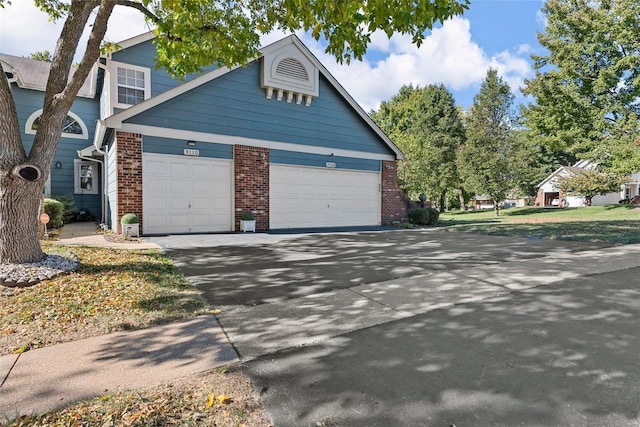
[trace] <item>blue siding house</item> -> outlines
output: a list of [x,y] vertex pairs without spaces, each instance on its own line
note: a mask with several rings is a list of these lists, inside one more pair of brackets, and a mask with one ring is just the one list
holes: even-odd
[[[154,67],[155,49],[151,32],[120,43],[121,49],[102,59],[69,113],[74,136],[63,134],[47,189],[51,195],[73,193],[78,207],[87,209],[115,230],[120,231],[119,219],[130,211],[139,215],[143,234],[222,232],[238,230],[240,217],[248,211],[256,218],[258,230],[384,224],[405,217],[406,199],[396,185],[396,162],[404,157],[398,149],[296,36],[290,36],[261,49],[262,56],[243,67],[213,67],[181,81]],[[29,133],[43,96],[43,87],[26,87],[17,77],[10,77],[28,145]],[[6,76],[10,68],[30,66],[34,61],[1,55]]]

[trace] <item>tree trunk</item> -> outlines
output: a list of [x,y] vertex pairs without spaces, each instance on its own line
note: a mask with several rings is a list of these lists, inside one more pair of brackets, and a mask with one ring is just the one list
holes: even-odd
[[441,213],[445,211],[445,200],[446,192],[444,192],[440,194],[439,199],[439,212],[441,212]]
[[494,200],[494,208],[495,216],[498,217],[499,215],[499,211],[500,207],[499,206],[499,202],[496,200]]
[[45,256],[40,247],[38,236],[38,228],[40,200],[43,190],[43,178],[35,182],[28,182],[12,175],[10,171],[3,171],[0,181],[0,264],[34,262],[42,260]]
[[461,187],[458,190],[458,195],[460,203],[460,209],[464,211],[466,211],[467,210],[464,196],[464,193]]

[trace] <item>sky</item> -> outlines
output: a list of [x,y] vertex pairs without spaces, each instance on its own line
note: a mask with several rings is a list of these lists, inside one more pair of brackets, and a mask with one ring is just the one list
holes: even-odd
[[[320,44],[302,32],[296,34],[351,95],[367,111],[379,108],[380,102],[390,100],[404,84],[423,85],[442,83],[451,91],[457,104],[465,108],[471,106],[489,67],[495,68],[512,89],[516,98],[515,105],[527,102],[519,91],[525,79],[533,77],[531,54],[545,53],[537,40],[537,33],[544,30],[544,16],[539,12],[545,0],[471,0],[470,8],[462,16],[451,19],[429,32],[420,48],[412,45],[410,36],[395,35],[390,39],[383,33],[376,33],[363,61],[352,61],[350,65],[338,64],[333,56],[325,54]],[[25,56],[37,51],[53,51],[62,26],[62,21],[50,22],[48,16],[35,7],[32,0],[13,0],[12,4],[0,9],[0,53]],[[114,42],[124,40],[149,30],[140,13],[130,8],[118,6],[110,19],[106,40]],[[277,40],[286,34],[277,32],[262,37],[265,45]],[[80,45],[86,44],[86,34]]]

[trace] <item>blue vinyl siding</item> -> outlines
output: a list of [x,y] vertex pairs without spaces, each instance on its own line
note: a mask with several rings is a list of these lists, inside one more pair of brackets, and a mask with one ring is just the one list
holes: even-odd
[[195,146],[188,146],[186,140],[181,140],[148,136],[143,136],[143,152],[152,153],[165,154],[184,155],[183,149],[197,149],[199,152],[199,157],[212,158],[229,159],[233,159],[233,147],[230,145],[219,144],[195,141]]
[[[61,137],[53,160],[51,172],[51,193],[53,197],[74,193],[74,159],[79,159],[76,152],[92,144],[97,120],[99,113],[99,100],[79,97],[74,102],[70,110],[82,119],[88,130],[88,139],[78,139]],[[43,104],[44,92],[18,88],[14,83],[11,88],[16,104],[22,140],[27,155],[32,146],[35,135],[24,133],[27,120],[34,112],[42,108]],[[86,195],[74,194],[75,210],[86,209],[96,218],[101,218],[101,201],[99,195]],[[55,165],[59,160],[61,168],[57,169]],[[101,181],[97,176],[97,182]]]
[[319,97],[314,99],[310,107],[275,100],[275,96],[270,100],[266,98],[264,89],[260,88],[260,64],[256,61],[245,68],[237,69],[201,86],[127,120],[126,122],[153,126],[202,132],[338,149],[344,149],[382,154],[394,154],[391,150],[341,96],[325,78],[321,76]]
[[279,150],[270,150],[270,164],[280,164],[308,166],[327,168],[326,163],[329,162],[335,163],[335,168],[340,169],[345,169],[371,171],[381,171],[381,161],[377,160],[372,160],[335,156],[311,154]]
[[[147,41],[112,54],[112,60],[119,62],[149,68],[151,73],[151,96],[155,96],[194,78],[202,73],[197,73],[186,76],[182,82],[178,79],[172,78],[170,74],[162,68],[156,69],[155,57],[156,53],[155,46],[152,41]],[[216,68],[215,66],[205,67],[205,72]]]

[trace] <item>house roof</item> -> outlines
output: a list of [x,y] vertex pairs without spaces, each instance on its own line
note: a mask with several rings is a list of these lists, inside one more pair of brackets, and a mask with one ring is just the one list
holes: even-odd
[[[0,65],[6,74],[10,74],[9,80],[15,81],[19,88],[42,91],[45,91],[51,65],[51,63],[27,58],[4,54],[0,54]],[[95,88],[96,74],[94,68],[79,91],[78,96],[92,98],[95,96]],[[70,79],[76,69],[72,67],[70,74]]]
[[[319,71],[372,130],[393,152],[397,159],[404,160],[404,154],[376,124],[354,99],[300,40],[297,36],[291,35],[260,49],[262,55],[275,51],[288,44],[294,44],[299,50]],[[107,128],[119,128],[125,120],[152,108],[239,68],[239,66],[232,67],[221,67],[206,73],[196,78],[124,110],[107,118],[104,122],[98,122],[98,129],[103,132]],[[127,47],[146,41],[151,38],[150,33],[146,33],[118,44]],[[96,143],[101,142],[100,132],[96,132]],[[260,59],[255,57],[254,61]]]
[[541,187],[556,177],[560,175],[569,176],[577,173],[583,170],[589,170],[594,168],[595,164],[587,160],[581,160],[571,166],[561,166],[553,172],[537,185],[537,189]]

